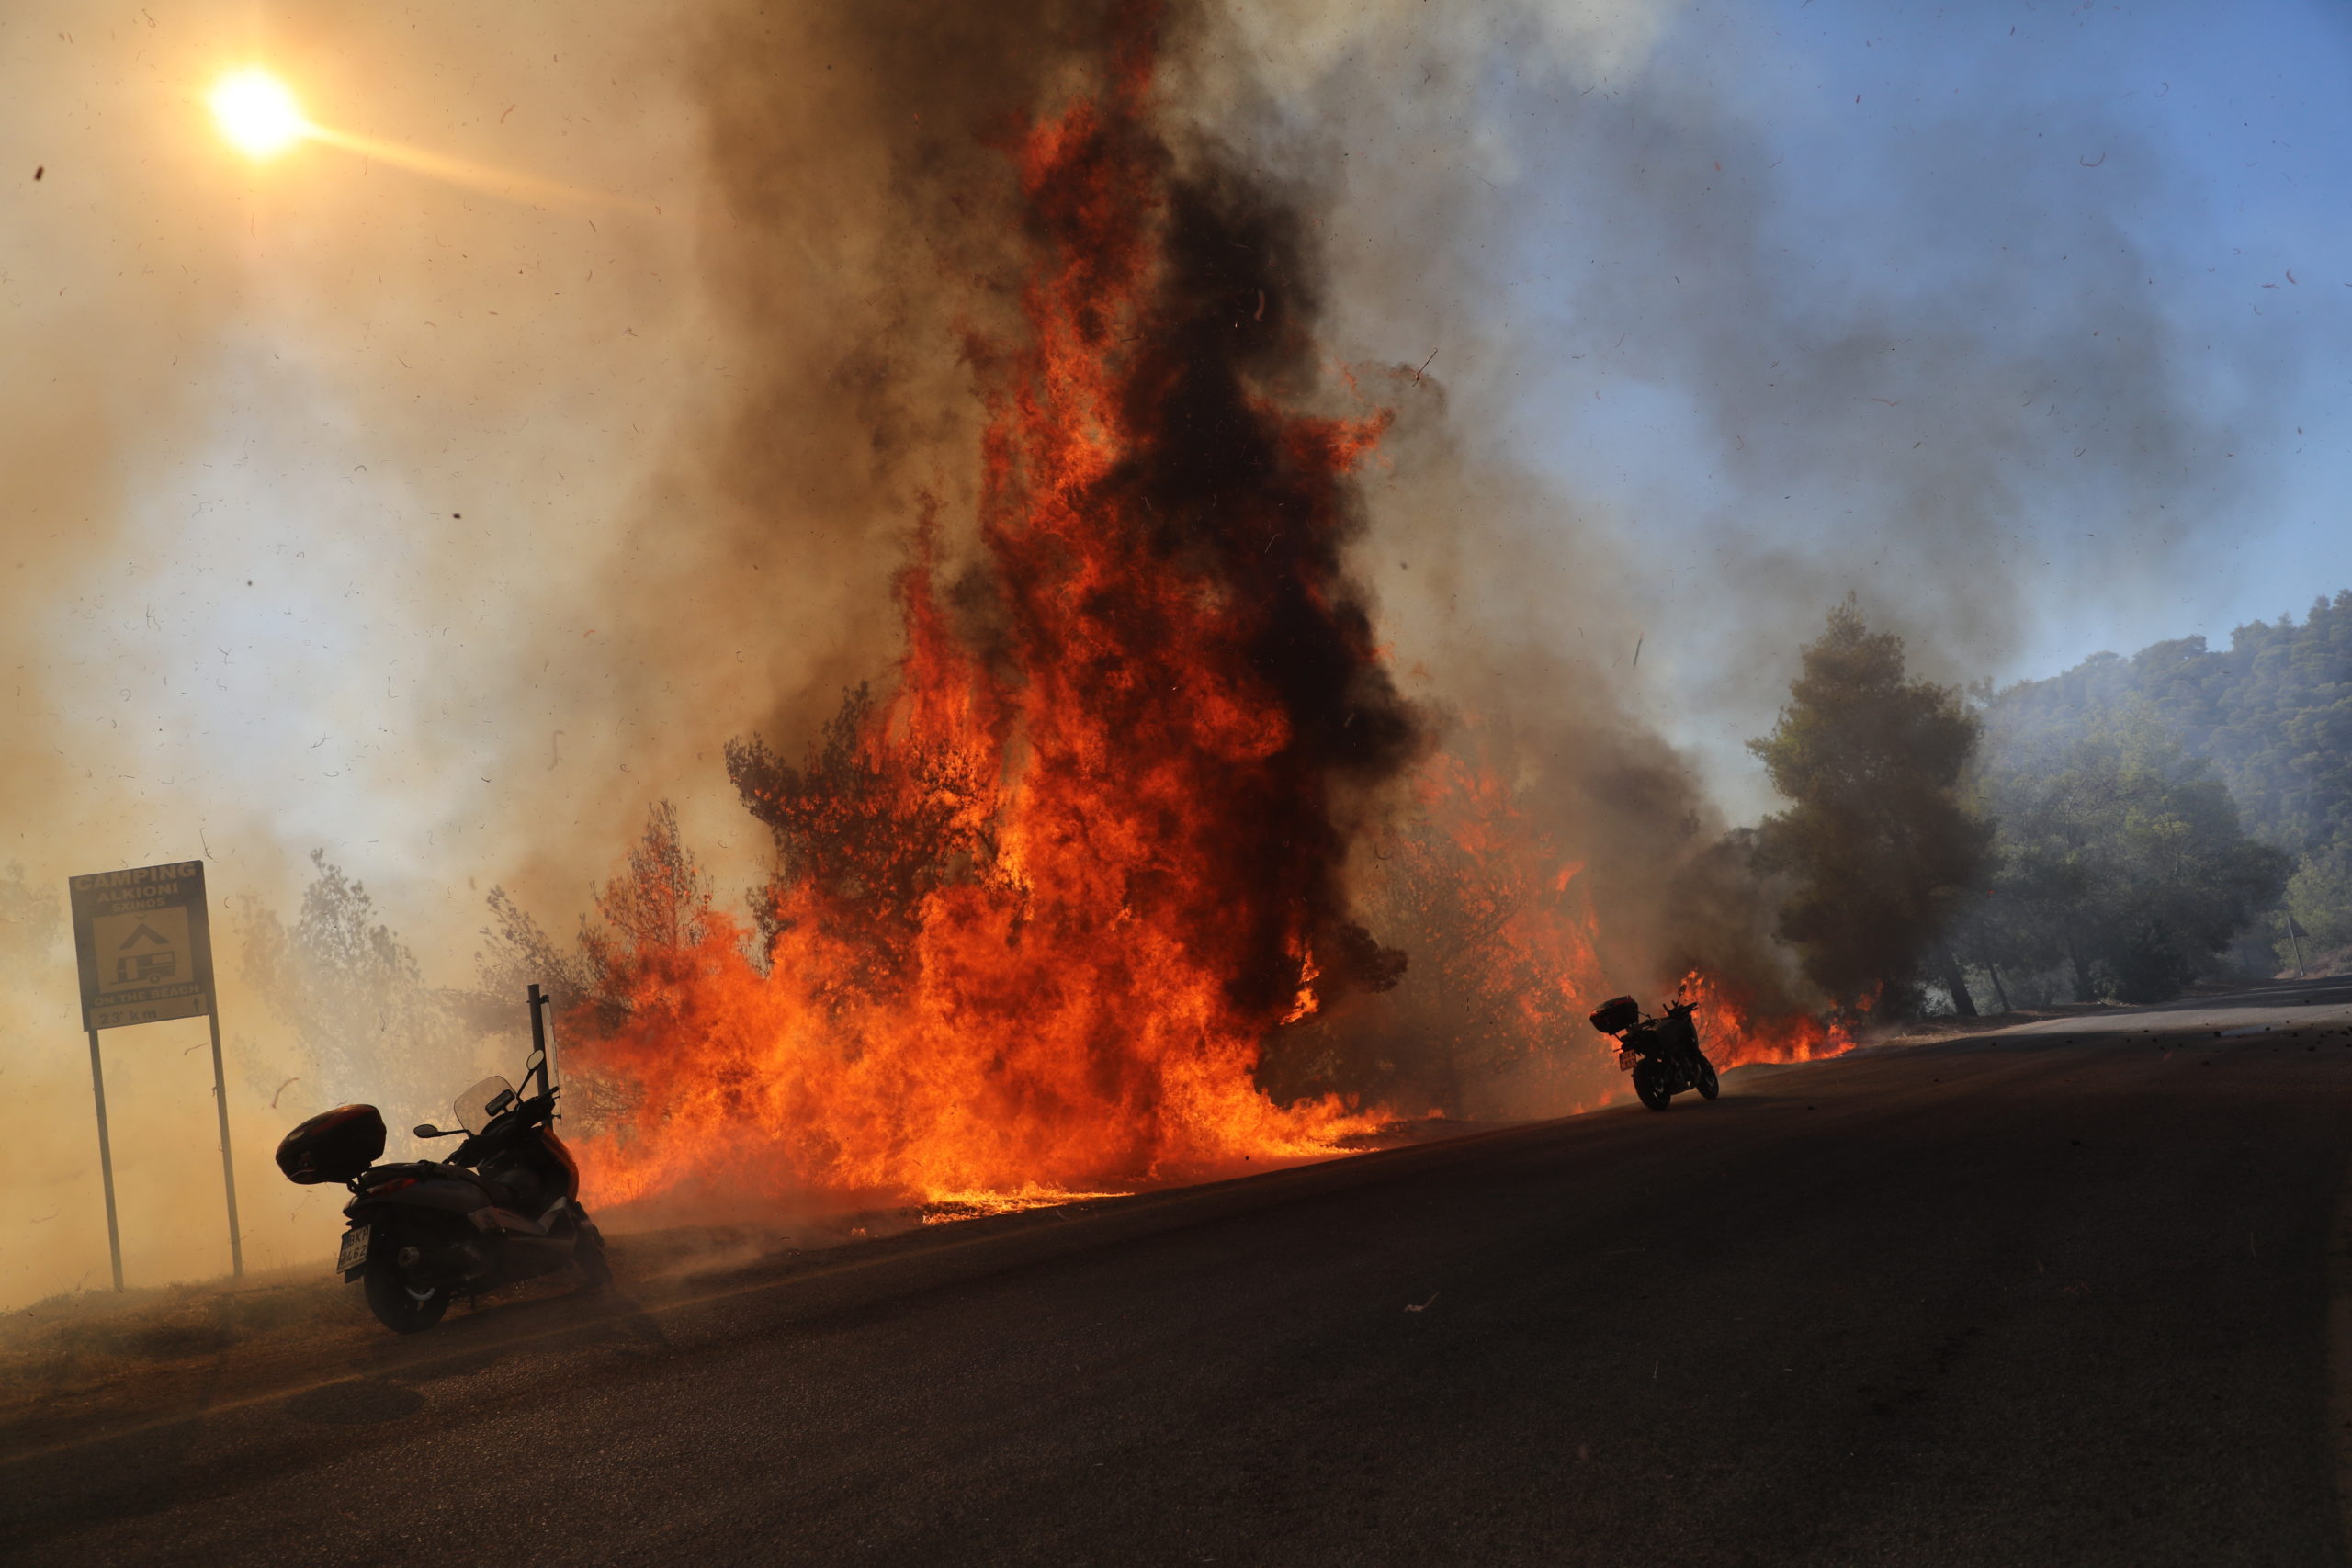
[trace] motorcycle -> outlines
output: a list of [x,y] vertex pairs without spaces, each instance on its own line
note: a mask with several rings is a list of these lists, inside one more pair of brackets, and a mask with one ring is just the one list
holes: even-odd
[[502,1077],[488,1077],[459,1095],[453,1105],[458,1130],[419,1123],[415,1137],[464,1139],[446,1160],[377,1164],[385,1145],[385,1124],[374,1105],[345,1105],[310,1119],[288,1133],[276,1153],[280,1170],[296,1184],[345,1183],[354,1195],[344,1210],[348,1222],[335,1266],[346,1282],[361,1281],[368,1307],[384,1325],[402,1334],[423,1331],[439,1321],[457,1294],[474,1298],[501,1286],[572,1267],[591,1291],[612,1279],[601,1234],[579,1201],[579,1167],[552,1127],[559,1090],[550,1079],[539,1009],[545,1000],[533,996],[534,1048],[524,1067],[524,1094]]
[[1721,1091],[1716,1069],[1702,1053],[1694,1020],[1695,1003],[1668,1002],[1662,1016],[1645,1017],[1634,997],[1612,998],[1589,1017],[1596,1031],[1618,1039],[1618,1068],[1632,1072],[1634,1088],[1642,1103],[1656,1112],[1666,1110],[1676,1093],[1695,1089],[1703,1100],[1713,1100]]

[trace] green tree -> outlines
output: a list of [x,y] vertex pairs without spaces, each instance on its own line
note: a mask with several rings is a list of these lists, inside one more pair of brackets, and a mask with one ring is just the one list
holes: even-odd
[[2171,735],[2189,757],[2206,759],[2242,812],[2245,831],[2301,858],[2304,868],[2290,894],[2298,927],[2352,930],[2352,874],[2341,869],[2352,854],[2352,591],[2317,600],[2300,626],[2291,616],[2238,626],[2227,649],[2211,649],[2201,636],[2157,643],[2128,658],[2102,652],[2058,676],[2012,686],[1987,704],[1987,753],[2000,771],[2053,770],[2074,743],[2135,709]]
[[1914,1005],[1923,970],[1934,968],[1962,1011],[1974,1012],[1966,986],[1943,941],[1985,861],[1988,830],[1963,805],[1957,787],[1979,737],[1979,725],[1957,690],[1907,678],[1901,637],[1870,630],[1851,596],[1829,615],[1824,636],[1803,650],[1802,668],[1772,734],[1748,742],[1790,807],[1760,823],[1754,840],[1758,868],[1790,882],[1778,930],[1798,950],[1805,976],[1841,1005],[1868,1004],[1891,1016]]
[[1993,872],[1979,926],[1994,933],[1983,957],[2043,967],[2064,957],[2079,995],[2145,1003],[2177,995],[2212,963],[2238,931],[2278,897],[2291,861],[2284,852],[2247,838],[2230,794],[2202,760],[2188,755],[2158,717],[2143,704],[2023,765],[1988,769],[1984,793],[1999,825]]
[[[2288,881],[2284,901],[2286,913],[2294,920],[2301,942],[2301,956],[2307,961],[2323,953],[2352,947],[2352,843],[2338,844],[2306,858]],[[2277,945],[2282,962],[2293,962],[2298,945],[2282,933]]]

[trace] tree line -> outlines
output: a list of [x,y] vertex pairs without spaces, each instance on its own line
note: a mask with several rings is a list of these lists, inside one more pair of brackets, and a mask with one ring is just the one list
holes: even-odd
[[1808,646],[1774,731],[1750,744],[1788,805],[1741,837],[1753,869],[1773,886],[1782,936],[1815,985],[1844,1007],[1896,1017],[1939,991],[1962,1013],[2068,1000],[2155,1001],[2177,995],[2198,979],[2336,961],[2352,942],[2352,592],[2316,603],[2307,620],[2241,626],[2224,653],[2196,637],[2157,644],[2129,659],[2103,653],[2050,680],[1964,691],[1912,677],[1899,637],[1870,627],[1850,597]]

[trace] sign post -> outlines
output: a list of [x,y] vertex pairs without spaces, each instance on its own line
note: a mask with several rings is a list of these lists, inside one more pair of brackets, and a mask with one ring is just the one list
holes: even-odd
[[[526,996],[531,1017],[534,1048],[546,1054],[546,1073],[544,1080],[551,1091],[560,1079],[560,1070],[551,1026],[548,1021],[552,1010],[553,998],[544,993],[540,985],[535,982],[528,985]],[[560,1120],[560,1111],[551,1110],[551,1118]]]
[[69,882],[85,1023],[89,1039],[114,1285],[119,1292],[124,1286],[98,1033],[101,1030],[201,1015],[209,1020],[233,1273],[242,1277],[242,1245],[236,1203],[202,862],[186,862],[70,878]]
[[111,1168],[109,1132],[107,1114],[102,1066],[97,1031],[90,1028],[88,1035],[96,1112],[105,1208],[107,1224],[114,1290],[120,1293],[124,1287],[116,1201]]

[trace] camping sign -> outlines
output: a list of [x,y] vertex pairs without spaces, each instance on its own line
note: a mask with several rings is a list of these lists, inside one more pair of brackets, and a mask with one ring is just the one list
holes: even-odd
[[209,1015],[214,1011],[212,967],[202,862],[195,861],[71,877],[69,883],[85,1030],[94,1031],[172,1019]]

